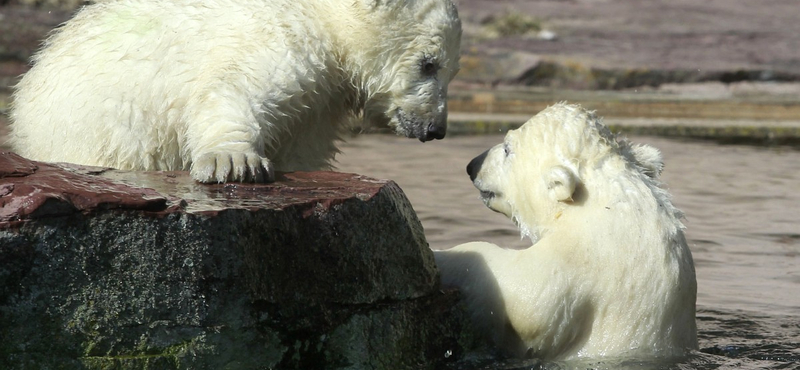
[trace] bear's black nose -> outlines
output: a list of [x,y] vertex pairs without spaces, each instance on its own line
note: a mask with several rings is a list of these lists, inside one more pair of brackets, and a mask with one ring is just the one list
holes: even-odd
[[446,122],[441,124],[432,123],[428,125],[426,135],[426,141],[436,139],[442,139],[445,137],[447,129]]
[[486,150],[486,151],[476,157],[470,161],[466,168],[467,172],[470,177],[470,180],[474,182],[475,178],[476,178],[489,151],[490,150]]

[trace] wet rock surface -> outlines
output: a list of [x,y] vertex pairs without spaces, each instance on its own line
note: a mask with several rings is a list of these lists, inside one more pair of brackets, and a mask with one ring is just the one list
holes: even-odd
[[29,161],[7,151],[0,153],[0,357],[0,368],[209,368],[407,368],[432,367],[458,358],[467,344],[462,336],[463,315],[456,307],[457,295],[439,291],[438,274],[418,219],[399,187],[391,181],[370,179],[359,175],[328,172],[282,174],[275,184],[196,185],[185,172],[123,172],[97,168]]

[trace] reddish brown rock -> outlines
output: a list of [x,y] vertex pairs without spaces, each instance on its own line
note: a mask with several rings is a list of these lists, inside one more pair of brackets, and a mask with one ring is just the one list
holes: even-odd
[[455,307],[455,297],[438,291],[438,275],[421,226],[407,199],[395,183],[352,174],[320,172],[282,174],[274,184],[197,184],[185,172],[128,172],[63,164],[34,163],[7,151],[0,153],[0,280],[0,368],[58,367],[119,368],[339,368],[416,368],[420,364],[429,367],[458,358],[464,347],[459,343],[463,316]]
[[15,222],[51,216],[62,216],[77,212],[91,212],[100,209],[124,209],[157,211],[166,209],[166,198],[151,189],[137,188],[114,182],[92,174],[101,174],[105,169],[84,167],[73,165],[54,165],[30,161],[14,153],[0,151],[0,220],[0,228]]

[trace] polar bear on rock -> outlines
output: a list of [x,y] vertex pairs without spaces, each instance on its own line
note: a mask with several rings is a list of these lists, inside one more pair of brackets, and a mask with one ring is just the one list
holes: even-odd
[[535,244],[525,250],[507,250],[486,242],[465,243],[449,250],[434,252],[444,285],[460,287],[476,327],[508,355],[553,360],[568,360],[605,358],[678,357],[697,347],[695,318],[696,280],[692,257],[684,236],[680,211],[674,207],[667,192],[661,188],[658,178],[662,169],[662,159],[658,149],[617,139],[592,113],[573,105],[557,104],[542,111],[520,128],[509,132],[503,142],[472,160],[466,169],[488,207],[511,218]]
[[454,3],[447,0],[120,0],[99,2],[85,7],[51,36],[34,59],[32,68],[17,85],[12,105],[11,145],[19,154],[36,160],[68,162],[130,170],[188,170],[200,182],[271,181],[275,171],[326,169],[337,152],[336,143],[342,130],[357,117],[368,123],[389,124],[398,134],[426,141],[445,137],[447,85],[458,71],[461,27]]

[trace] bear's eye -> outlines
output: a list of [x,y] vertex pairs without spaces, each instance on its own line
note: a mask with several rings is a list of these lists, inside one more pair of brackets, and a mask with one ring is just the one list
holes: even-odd
[[504,143],[504,149],[505,155],[506,157],[510,155],[511,154],[511,150],[509,145],[508,143]]
[[434,75],[439,71],[439,67],[436,61],[432,58],[424,58],[420,64],[421,70],[424,75],[430,76]]

